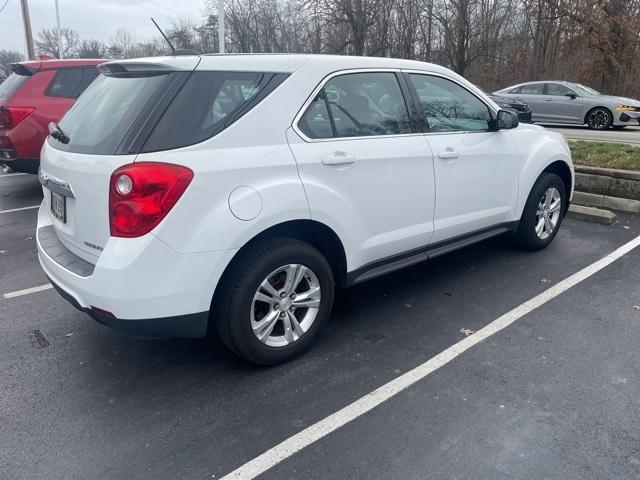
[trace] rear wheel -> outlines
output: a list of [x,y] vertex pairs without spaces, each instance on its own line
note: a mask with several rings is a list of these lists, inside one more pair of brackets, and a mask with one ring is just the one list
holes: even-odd
[[567,198],[564,183],[558,175],[550,173],[543,173],[533,186],[522,214],[515,237],[516,242],[521,246],[530,250],[538,250],[544,248],[555,238],[563,219],[567,204]]
[[613,119],[612,113],[606,108],[602,107],[596,107],[588,113],[586,118],[587,122],[586,122],[590,129],[601,130],[607,129],[612,125]]
[[276,238],[261,242],[246,250],[227,274],[213,308],[214,322],[224,343],[233,351],[248,361],[265,365],[273,365],[285,362],[306,351],[328,318],[332,307],[334,295],[334,281],[331,267],[323,255],[313,247],[296,239]]

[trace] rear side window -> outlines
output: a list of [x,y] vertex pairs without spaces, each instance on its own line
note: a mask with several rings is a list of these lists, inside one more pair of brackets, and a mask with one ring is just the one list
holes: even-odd
[[521,87],[519,92],[518,93],[526,95],[542,95],[543,93],[544,84],[542,83],[538,83],[540,84],[531,84],[525,85]]
[[297,125],[300,131],[310,138],[315,139],[338,137],[376,136],[412,133],[412,128],[406,104],[396,74],[387,72],[366,72],[340,75],[332,78],[327,82],[301,117]]
[[51,145],[58,149],[77,153],[98,154],[115,154],[120,144],[146,105],[170,74],[159,74],[151,76],[131,77],[121,78],[101,75],[84,93],[58,124],[66,136],[70,139],[68,145],[49,138]]
[[331,120],[324,94],[324,90],[321,90],[298,122],[298,127],[307,137],[315,139],[329,138],[334,137]]
[[98,75],[98,70],[94,67],[85,67],[81,68],[68,68],[59,70],[45,91],[46,96],[66,98],[74,99],[80,96],[84,91]]
[[30,77],[26,75],[20,75],[16,73],[11,73],[0,85],[0,99],[7,99],[11,97]]
[[172,101],[156,125],[142,149],[143,152],[148,152],[173,149],[194,144],[206,140],[225,129],[253,108],[286,78],[287,74],[256,72],[233,72],[203,71],[193,73]]

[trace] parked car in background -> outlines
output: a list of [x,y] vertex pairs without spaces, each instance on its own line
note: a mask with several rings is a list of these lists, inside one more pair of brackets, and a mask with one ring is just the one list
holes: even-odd
[[422,62],[385,58],[313,55],[233,55],[167,57],[111,62],[100,66],[101,74],[45,141],[39,178],[45,195],[38,214],[37,237],[39,260],[50,281],[68,301],[103,324],[139,336],[196,338],[216,329],[228,348],[250,361],[266,364],[282,363],[307,349],[331,314],[335,286],[347,287],[500,234],[511,233],[519,244],[532,251],[546,247],[557,234],[571,198],[574,178],[570,151],[563,136],[535,125],[520,125],[516,113],[500,109],[479,89],[447,68]]
[[528,105],[523,101],[519,100],[515,98],[509,98],[493,94],[488,93],[489,98],[495,102],[498,106],[504,109],[515,111],[518,115],[519,121],[522,123],[532,123],[532,113]]
[[537,81],[515,85],[493,93],[506,98],[519,100],[527,103],[531,109],[533,121],[544,123],[555,123],[587,125],[592,129],[623,128],[630,125],[640,125],[640,101],[629,98],[605,95],[587,86],[576,83],[560,81]]
[[31,173],[38,173],[40,151],[47,135],[49,122],[58,122],[74,103],[76,99],[98,75],[97,65],[106,61],[98,59],[40,60],[17,63],[12,65],[12,72],[0,85],[0,163],[5,165],[16,171]]

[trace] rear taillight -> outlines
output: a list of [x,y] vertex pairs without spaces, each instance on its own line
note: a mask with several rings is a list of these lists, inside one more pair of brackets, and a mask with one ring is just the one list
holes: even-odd
[[171,164],[150,162],[141,162],[124,166],[116,170],[112,175],[110,181],[109,201],[110,231],[113,237],[138,237],[147,233],[159,224],[180,198],[193,178],[193,171],[183,166]]
[[0,129],[11,129],[20,123],[30,115],[35,109],[31,107],[0,107]]

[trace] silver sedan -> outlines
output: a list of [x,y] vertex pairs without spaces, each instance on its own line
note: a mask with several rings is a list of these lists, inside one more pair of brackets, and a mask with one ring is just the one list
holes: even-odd
[[632,125],[640,125],[640,101],[628,98],[604,95],[589,87],[576,83],[557,81],[538,81],[515,85],[496,92],[495,95],[520,100],[528,104],[532,112],[532,121],[542,123],[587,124],[591,129],[621,128]]

